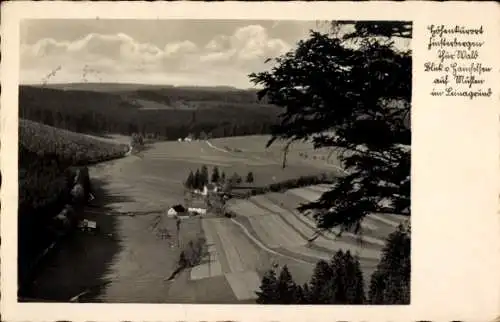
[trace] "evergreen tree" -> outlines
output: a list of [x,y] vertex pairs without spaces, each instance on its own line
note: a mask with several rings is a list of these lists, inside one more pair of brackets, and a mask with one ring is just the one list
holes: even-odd
[[256,292],[258,297],[256,301],[259,304],[278,304],[278,300],[277,285],[278,281],[274,270],[269,270],[263,275],[261,283],[260,290]]
[[364,278],[359,260],[357,257],[352,257],[348,250],[346,254],[348,265],[348,270],[347,268],[348,276],[348,280],[352,282],[350,282],[347,288],[346,296],[348,304],[362,304],[366,302],[365,293],[365,287]]
[[206,165],[203,165],[201,168],[200,177],[201,183],[200,181],[201,187],[202,187],[207,184],[208,184],[209,180],[209,176],[208,169]]
[[253,183],[254,181],[254,179],[253,172],[248,172],[246,180],[247,183]]
[[241,183],[241,177],[235,172],[234,172],[230,180],[231,184],[237,184]]
[[214,183],[218,183],[220,179],[220,177],[219,170],[217,166],[216,165],[213,169],[212,175],[211,178],[211,182]]
[[331,304],[361,304],[365,301],[364,292],[364,283],[358,259],[354,258],[349,251],[345,252],[345,253],[340,249],[334,256],[331,263],[332,271],[332,278],[330,282],[331,291],[333,296]]
[[224,183],[226,180],[226,175],[224,171],[223,171],[220,178],[221,183]]
[[194,189],[201,189],[203,185],[201,175],[199,169],[197,169],[194,176]]
[[299,293],[298,288],[296,284],[293,280],[292,276],[286,264],[282,269],[279,276],[277,283],[278,304],[297,304],[299,301]]
[[192,171],[190,171],[190,172],[187,179],[185,183],[185,187],[189,189],[193,189],[195,184],[195,179],[194,175]]
[[332,303],[333,296],[331,293],[331,289],[329,284],[333,276],[332,268],[329,263],[321,259],[316,265],[308,287],[309,291],[309,297],[312,304],[328,304]]
[[300,288],[299,293],[299,304],[312,304],[311,301],[311,293],[309,285],[306,283]]
[[381,260],[371,278],[369,293],[370,302],[373,304],[382,304],[386,305],[393,304],[397,304],[401,305],[410,303],[410,282],[411,266],[410,255],[411,251],[410,232],[410,227],[401,226],[387,238],[386,246],[384,247]]
[[309,38],[299,42],[296,49],[274,59],[275,65],[268,71],[249,75],[252,82],[262,87],[258,95],[284,110],[277,125],[272,128],[272,136],[268,146],[277,140],[290,142],[311,139],[315,148],[340,149],[347,152],[339,157],[347,174],[339,179],[337,183],[318,200],[301,206],[300,211],[314,210],[319,214],[316,218],[319,229],[340,227],[342,231],[354,228],[359,229],[361,221],[367,214],[380,211],[384,200],[384,212],[410,215],[410,176],[411,136],[410,115],[412,84],[412,66],[411,49],[395,48],[394,37],[412,38],[412,22],[373,22],[341,22],[334,26],[352,24],[353,31],[342,36],[334,31],[330,33],[311,32]]

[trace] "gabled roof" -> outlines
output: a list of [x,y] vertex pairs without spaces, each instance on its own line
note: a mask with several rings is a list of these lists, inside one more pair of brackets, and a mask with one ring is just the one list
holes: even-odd
[[171,208],[174,209],[176,212],[181,213],[186,211],[186,210],[182,205],[178,204],[179,205],[175,205]]

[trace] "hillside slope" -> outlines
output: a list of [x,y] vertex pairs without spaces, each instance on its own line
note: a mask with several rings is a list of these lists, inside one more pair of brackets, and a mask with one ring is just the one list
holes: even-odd
[[175,139],[191,134],[212,133],[213,137],[269,133],[270,128],[276,121],[280,109],[274,106],[257,102],[256,91],[210,90],[162,87],[158,88],[133,88],[129,87],[88,85],[75,91],[69,84],[64,87],[54,88],[46,87],[20,86],[19,97],[20,117],[77,132],[94,134],[117,133],[128,135],[137,132],[163,138]]
[[85,165],[103,161],[123,156],[128,150],[128,144],[117,144],[105,140],[60,129],[34,122],[20,119],[19,124],[19,161],[18,184],[19,189],[18,204],[18,222],[19,272],[18,276],[20,281],[25,281],[27,275],[38,254],[55,239],[54,233],[49,227],[50,220],[60,212],[70,199],[69,191],[73,184],[68,171],[69,167]]
[[27,209],[33,210],[52,203],[58,198],[66,186],[64,171],[69,167],[91,164],[123,156],[128,150],[128,145],[122,144],[116,144],[95,138],[26,120],[19,119],[19,199],[20,211]]

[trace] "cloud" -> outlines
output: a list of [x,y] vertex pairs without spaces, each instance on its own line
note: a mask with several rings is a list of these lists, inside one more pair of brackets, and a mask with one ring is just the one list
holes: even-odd
[[250,61],[264,61],[267,57],[280,55],[291,49],[291,46],[281,39],[274,38],[270,38],[266,29],[259,25],[249,25],[238,29],[230,36],[218,36],[211,40],[205,47],[211,51],[217,51],[216,55],[212,52],[205,54],[207,56],[202,58],[203,61],[219,62],[226,62],[230,60],[235,60],[244,63]]
[[198,49],[197,45],[190,41],[186,40],[185,41],[167,44],[164,49],[164,53],[166,57],[179,56],[179,55],[197,53]]
[[121,81],[135,78],[143,73],[136,82],[149,82],[154,72],[154,81],[159,81],[161,73],[165,73],[165,78],[184,79],[190,75],[195,83],[202,77],[214,77],[220,82],[232,85],[236,74],[239,80],[249,86],[246,75],[263,65],[264,59],[282,54],[292,47],[282,39],[270,37],[266,29],[259,25],[249,25],[237,29],[230,35],[216,35],[205,44],[197,44],[189,40],[168,43],[162,46],[146,42],[142,43],[124,33],[110,34],[91,33],[72,41],[60,41],[49,38],[41,39],[32,44],[22,44],[21,49],[21,79],[26,82],[37,82],[49,71],[60,64],[64,69],[58,75],[64,75],[64,80],[54,76],[53,81],[67,81],[73,77],[75,81],[81,81],[82,69],[87,68],[100,74],[101,78],[105,77]]

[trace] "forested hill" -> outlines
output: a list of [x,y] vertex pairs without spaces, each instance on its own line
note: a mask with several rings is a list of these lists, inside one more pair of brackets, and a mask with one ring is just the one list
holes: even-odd
[[20,86],[19,95],[20,117],[26,119],[77,132],[94,134],[117,133],[129,135],[138,132],[163,139],[175,139],[189,135],[210,134],[214,137],[269,133],[271,125],[275,123],[280,110],[274,106],[258,101],[256,91],[221,87],[206,88],[119,84],[62,84],[42,87],[28,86]]

